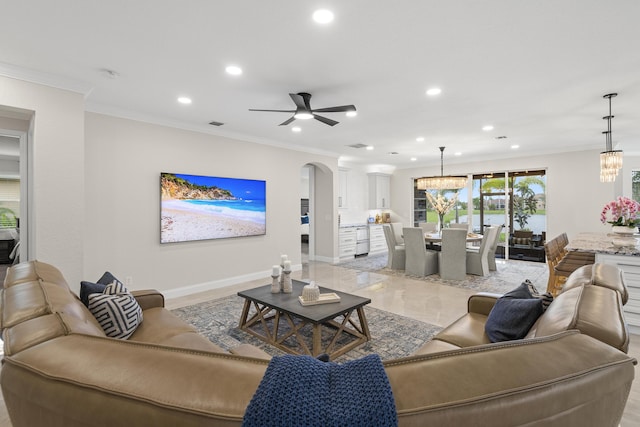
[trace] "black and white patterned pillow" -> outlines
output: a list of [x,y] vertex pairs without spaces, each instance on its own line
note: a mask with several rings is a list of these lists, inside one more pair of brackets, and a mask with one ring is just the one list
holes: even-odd
[[102,294],[93,294],[89,295],[89,309],[103,329],[106,335],[110,337],[122,339],[127,339],[131,336],[143,319],[143,315],[142,310],[133,295],[131,295],[121,282],[115,280],[112,283],[106,286]]
[[536,287],[527,278],[523,284],[526,284],[532,297],[535,298],[541,299],[543,304],[543,310],[546,311],[546,310],[552,302],[554,298],[552,294],[548,292],[540,294]]

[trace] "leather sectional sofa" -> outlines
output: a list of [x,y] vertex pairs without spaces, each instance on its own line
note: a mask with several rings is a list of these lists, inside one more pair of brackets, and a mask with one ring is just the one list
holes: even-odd
[[[92,315],[69,288],[63,276],[54,266],[32,260],[9,269],[0,300],[5,353],[0,382],[13,427],[60,426],[240,426],[244,412],[269,364],[262,351],[247,345],[229,352],[207,340],[163,307],[163,296],[154,291],[134,293],[144,313],[143,322],[127,341],[106,337]],[[577,271],[568,282],[566,291],[555,299],[524,340],[489,343],[483,328],[496,297],[487,295],[470,298],[468,313],[411,356],[383,363],[392,389],[400,426],[609,426],[618,426],[634,376],[635,360],[626,355],[628,336],[621,309],[627,295],[619,269],[598,265]]]

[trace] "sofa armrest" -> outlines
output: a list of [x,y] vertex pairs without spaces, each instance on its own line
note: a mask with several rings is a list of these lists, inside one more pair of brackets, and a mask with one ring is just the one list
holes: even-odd
[[161,293],[155,290],[135,290],[130,292],[136,299],[142,310],[158,307],[164,307],[165,304],[164,297]]
[[488,316],[495,303],[498,298],[503,295],[496,293],[481,292],[471,296],[468,300],[468,312],[480,314]]

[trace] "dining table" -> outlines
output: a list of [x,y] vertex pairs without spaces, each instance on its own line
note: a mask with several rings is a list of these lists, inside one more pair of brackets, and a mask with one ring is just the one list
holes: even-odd
[[[442,237],[441,233],[424,233],[426,243],[439,243],[442,241]],[[471,233],[467,233],[467,243],[476,242],[480,242],[483,238],[482,234]]]
[[[438,232],[432,233],[426,232],[428,233],[424,233],[425,241],[428,249],[436,250],[439,251],[441,246],[442,238],[442,234]],[[483,234],[471,233],[467,233],[466,243],[468,244],[471,243],[473,247],[483,240]]]

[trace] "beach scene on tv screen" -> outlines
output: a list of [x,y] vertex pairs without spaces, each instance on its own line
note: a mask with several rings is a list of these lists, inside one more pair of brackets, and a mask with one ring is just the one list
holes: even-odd
[[161,243],[201,240],[261,235],[266,234],[266,181],[243,179],[166,173],[161,173]]

